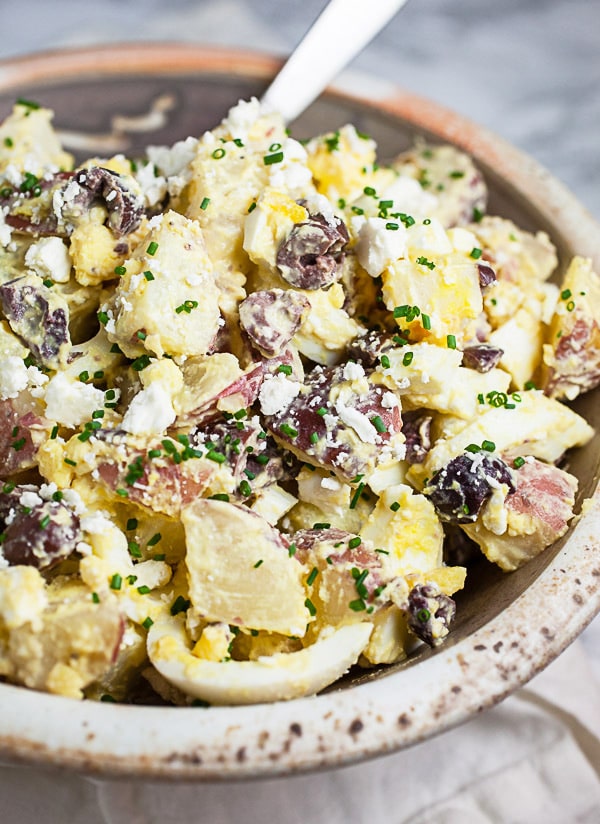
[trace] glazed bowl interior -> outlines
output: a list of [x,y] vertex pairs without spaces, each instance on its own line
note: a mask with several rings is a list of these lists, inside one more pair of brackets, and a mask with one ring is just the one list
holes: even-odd
[[[593,499],[577,529],[515,573],[505,574],[482,559],[470,572],[465,590],[457,598],[457,618],[449,641],[436,651],[420,650],[400,665],[352,673],[321,696],[269,706],[198,709],[101,705],[73,701],[0,684],[0,705],[17,707],[9,721],[3,709],[0,725],[0,754],[6,758],[57,763],[92,772],[199,779],[271,774],[349,762],[411,744],[464,720],[517,688],[557,655],[600,609],[600,562],[598,558],[598,495],[594,497],[600,465],[600,440],[597,436],[589,446],[569,456],[569,470],[579,478],[578,513],[585,499]],[[278,61],[256,55],[173,46],[139,45],[33,56],[0,65],[0,117],[6,116],[17,96],[37,100],[55,111],[54,124],[78,159],[121,150],[129,156],[141,155],[147,144],[167,144],[213,127],[239,99],[262,95]],[[526,230],[546,230],[559,250],[559,274],[575,252],[593,257],[600,264],[600,230],[569,193],[532,161],[496,137],[440,107],[406,93],[377,92],[377,83],[368,101],[346,89],[325,93],[292,127],[293,137],[307,137],[351,122],[377,140],[380,159],[390,159],[420,138],[435,142],[452,142],[473,154],[487,181],[490,192],[489,213],[509,217]],[[600,429],[599,390],[580,399],[573,405],[596,429]],[[110,735],[126,724],[131,733],[128,741]]]

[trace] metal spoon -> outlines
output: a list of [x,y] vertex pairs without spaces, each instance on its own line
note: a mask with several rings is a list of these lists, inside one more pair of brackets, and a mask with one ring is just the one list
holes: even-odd
[[408,0],[331,0],[287,61],[265,93],[262,99],[264,103],[281,112],[286,122],[292,121],[312,103],[329,83],[368,43],[389,21]]

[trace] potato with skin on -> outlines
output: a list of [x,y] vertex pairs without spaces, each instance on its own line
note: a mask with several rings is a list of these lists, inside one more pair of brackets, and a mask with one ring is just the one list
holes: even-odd
[[[219,290],[216,283],[213,263],[208,255],[202,230],[198,224],[172,210],[148,224],[149,231],[134,250],[132,257],[125,262],[126,273],[122,276],[116,288],[113,300],[104,307],[109,319],[106,326],[109,339],[118,345],[128,357],[136,357],[145,352],[161,357],[166,354],[173,357],[178,355],[195,356],[207,353],[218,331],[220,323]],[[140,331],[146,335],[142,341],[138,335]]]
[[481,261],[490,264],[496,273],[499,281],[506,281],[517,284],[525,293],[530,290],[532,282],[542,282],[548,279],[556,267],[558,260],[556,250],[546,233],[539,231],[535,235],[518,227],[510,220],[496,216],[484,216],[481,221],[472,224],[468,227],[476,236],[483,253]]
[[185,562],[188,570],[190,600],[195,609],[211,622],[222,621],[232,625],[293,635],[303,636],[310,616],[304,603],[306,594],[302,581],[304,570],[302,565],[290,555],[280,533],[261,517],[245,507],[219,500],[199,499],[182,510],[181,519],[185,529],[187,550]]
[[566,272],[556,310],[549,326],[543,352],[542,386],[547,394],[560,400],[574,400],[579,394],[591,390],[600,383],[600,276],[593,270],[591,259],[575,257]]
[[513,409],[483,405],[481,415],[461,428],[451,428],[448,437],[437,440],[422,464],[412,464],[407,474],[408,482],[420,489],[425,478],[430,477],[459,455],[471,444],[481,445],[483,441],[492,439],[497,452],[518,455],[523,449],[527,454],[549,463],[555,463],[567,449],[587,444],[594,435],[594,430],[582,417],[568,407],[553,399],[546,397],[540,390],[529,390],[519,394],[520,399]]
[[334,283],[328,289],[306,290],[298,290],[299,294],[303,295],[308,299],[310,306],[299,329],[293,338],[293,342],[301,354],[320,364],[331,366],[340,362],[350,342],[361,333],[362,327],[355,319],[350,317],[344,307],[344,290],[340,283]]
[[486,526],[486,510],[493,504],[491,499],[485,506],[480,516],[474,523],[461,525],[469,537],[479,544],[486,557],[505,571],[512,571],[520,567],[562,536],[567,530],[569,522],[573,516],[573,507],[578,483],[575,477],[553,465],[529,458],[514,473],[517,489],[504,500],[504,531],[492,530]]

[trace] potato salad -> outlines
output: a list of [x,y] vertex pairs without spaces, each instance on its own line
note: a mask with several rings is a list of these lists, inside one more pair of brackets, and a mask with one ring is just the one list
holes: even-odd
[[239,102],[213,130],[168,146],[150,146],[144,157],[92,157],[77,165],[60,144],[49,109],[22,99],[0,126],[0,680],[73,698],[194,705],[268,702],[315,694],[352,668],[398,663],[419,645],[439,646],[449,634],[470,563],[480,554],[509,573],[561,538],[573,518],[577,479],[565,469],[564,453],[591,441],[593,428],[565,402],[600,384],[600,279],[587,259],[576,257],[556,283],[557,255],[551,239],[486,212],[487,185],[471,158],[452,146],[420,143],[388,163],[378,162],[375,141],[349,124],[302,142],[289,135],[280,116],[253,100]]

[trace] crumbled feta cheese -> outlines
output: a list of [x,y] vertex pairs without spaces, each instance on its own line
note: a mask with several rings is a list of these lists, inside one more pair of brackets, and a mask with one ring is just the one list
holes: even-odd
[[69,427],[75,427],[80,425],[91,418],[93,411],[103,408],[104,400],[104,393],[93,386],[93,385],[71,380],[65,373],[57,373],[49,382],[45,392],[46,412],[46,418]]
[[0,400],[5,400],[11,398],[16,398],[20,392],[27,388],[28,382],[28,371],[22,359],[17,356],[11,355],[7,357],[0,359]]
[[43,503],[42,499],[36,492],[32,491],[25,490],[21,494],[19,498],[19,502],[21,506],[29,508],[33,508]]
[[262,384],[259,394],[259,399],[261,406],[262,413],[266,415],[273,415],[285,411],[293,400],[299,395],[301,383],[289,379],[283,374],[279,373],[271,377],[267,377]]
[[0,246],[5,248],[11,243],[12,237],[12,228],[6,223],[4,211],[0,208]]
[[248,132],[259,117],[266,112],[259,100],[255,96],[248,100],[241,100],[233,107],[229,111],[222,123],[223,126],[228,129],[232,136],[243,139],[247,137]]
[[348,361],[345,365],[343,371],[343,378],[348,381],[359,380],[366,376],[365,375],[364,369],[361,364],[352,361]]
[[155,167],[153,163],[149,163],[144,165],[139,166],[135,176],[140,186],[147,206],[152,207],[161,202],[167,193],[167,182],[166,178],[155,173]]
[[300,143],[292,138],[287,138],[282,145],[283,158],[282,162],[271,165],[269,180],[271,186],[276,189],[287,191],[291,194],[298,193],[305,189],[312,181],[312,172],[307,166],[307,152]]
[[343,423],[352,428],[363,442],[372,444],[376,442],[377,435],[377,431],[366,415],[355,408],[346,406],[339,400],[336,404],[336,411]]
[[160,434],[175,421],[176,414],[173,408],[171,397],[159,381],[151,384],[136,395],[131,402],[123,420],[122,426],[124,430],[132,434]]
[[406,256],[406,230],[403,224],[393,221],[399,227],[393,230],[386,227],[389,221],[383,218],[373,217],[367,219],[355,218],[352,223],[358,235],[356,251],[360,263],[372,277],[378,277],[387,267],[398,259]]
[[68,248],[60,237],[45,237],[30,246],[25,255],[25,264],[42,278],[51,278],[54,282],[65,283],[69,281],[72,263]]
[[399,401],[397,397],[394,393],[390,392],[386,392],[382,397],[381,404],[383,408],[388,409],[393,409],[399,405]]

